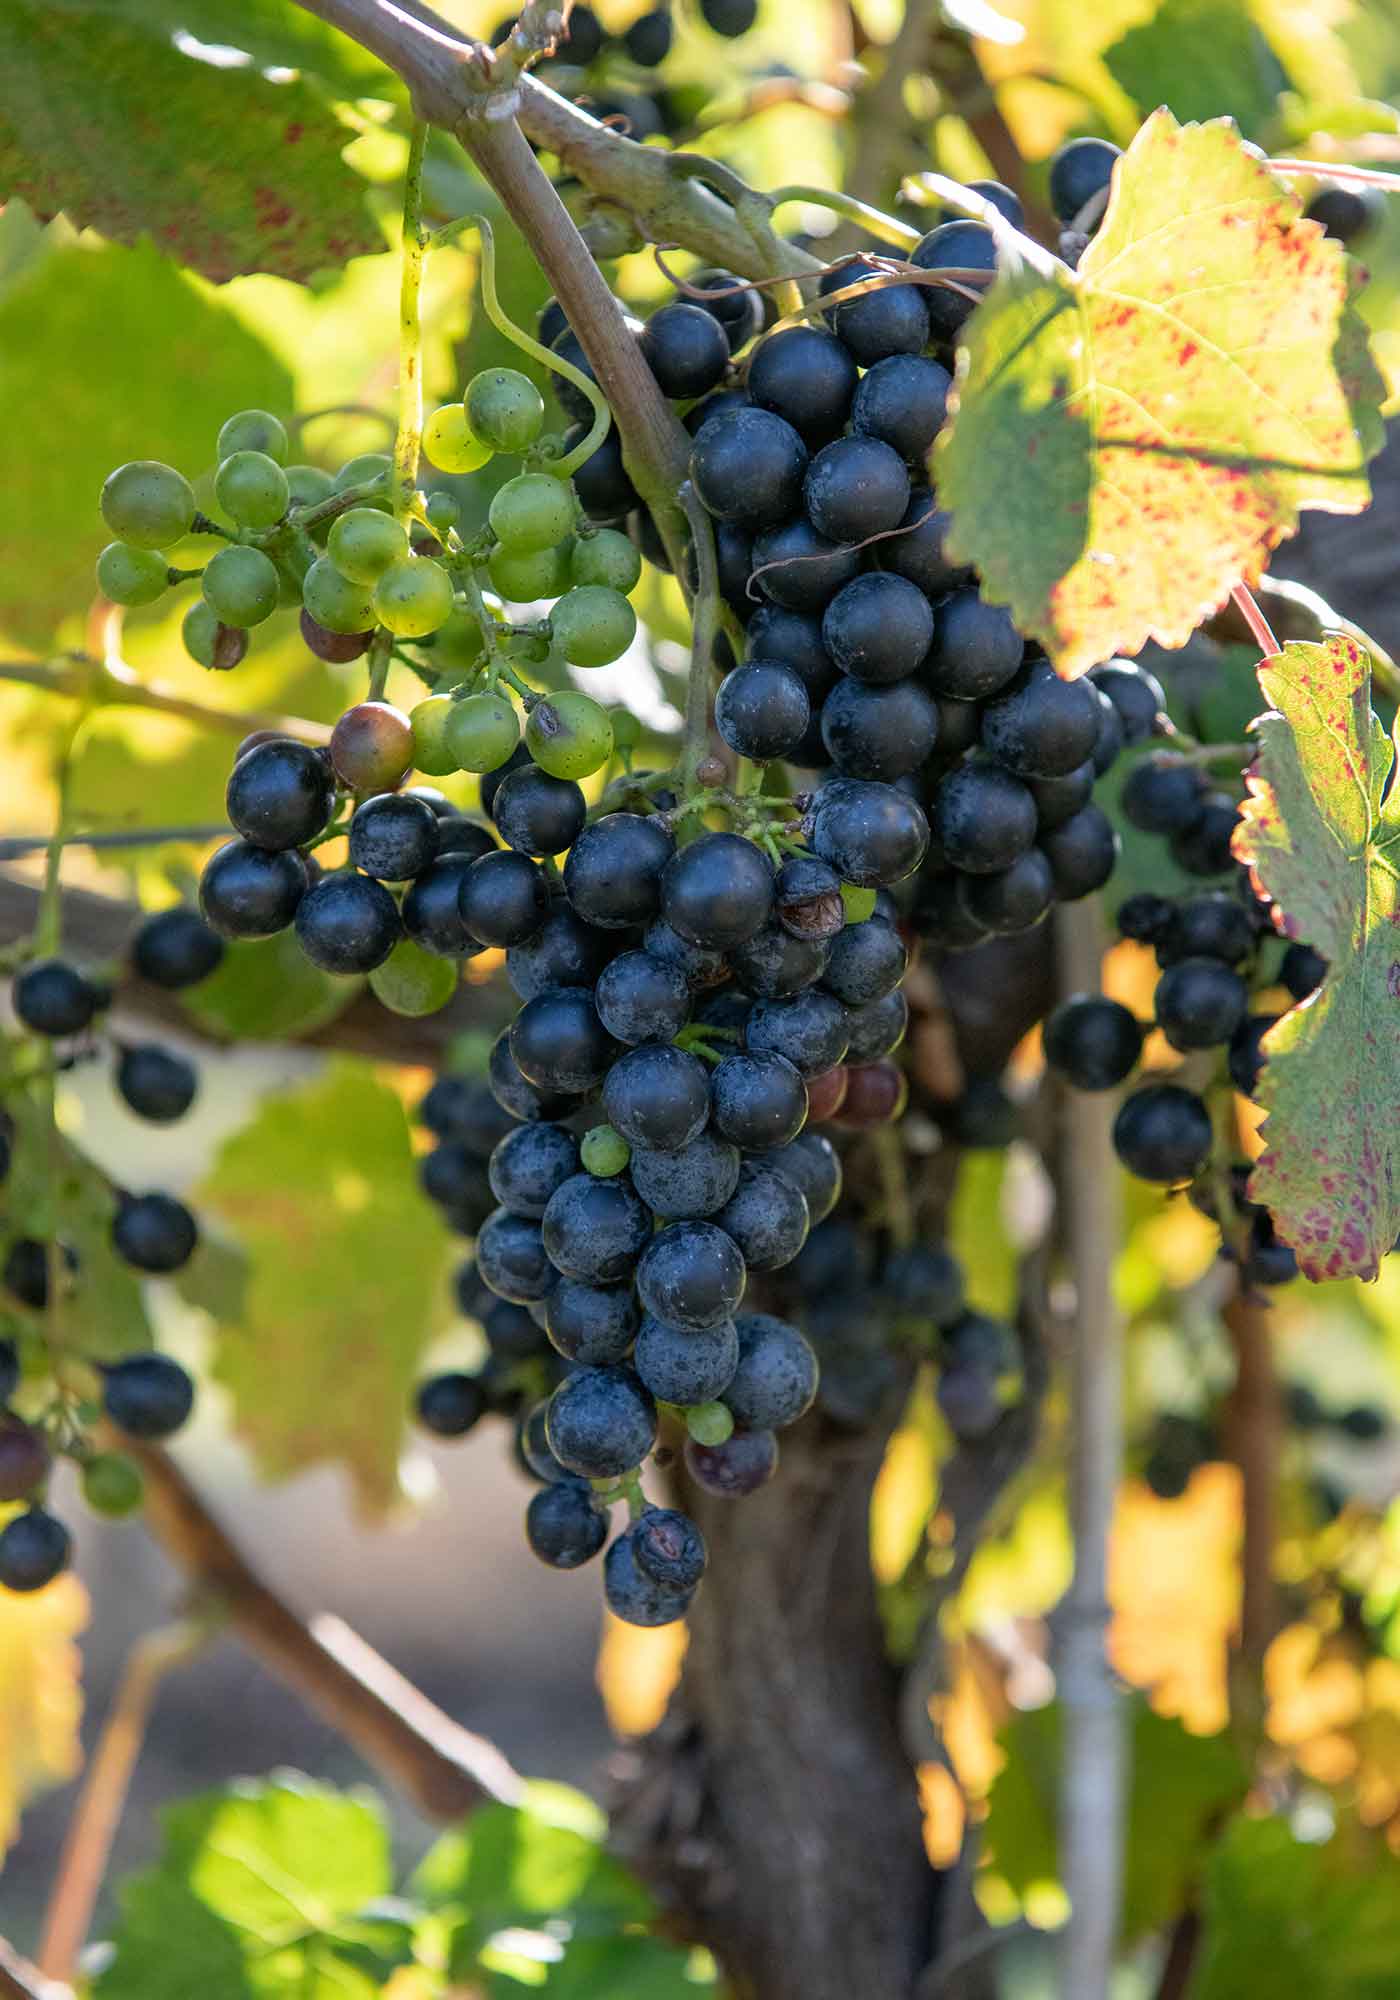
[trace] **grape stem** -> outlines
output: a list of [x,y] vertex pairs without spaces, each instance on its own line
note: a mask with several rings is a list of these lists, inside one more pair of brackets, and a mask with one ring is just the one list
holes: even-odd
[[421,298],[428,243],[422,220],[423,174],[428,128],[422,118],[414,121],[404,179],[402,216],[398,420],[394,451],[394,513],[405,524],[411,517],[416,492],[423,419]]
[[711,683],[714,646],[718,635],[721,601],[717,556],[713,525],[689,479],[681,487],[679,497],[691,530],[696,582],[692,605],[692,647],[686,701],[682,755],[677,768],[683,808],[691,803],[699,790],[697,768],[710,753]]
[[796,183],[768,192],[765,198],[771,210],[786,203],[797,202],[823,207],[857,223],[873,236],[898,248],[906,250],[916,246],[921,239],[921,232],[910,225],[901,222],[853,196]]
[[369,670],[367,701],[380,701],[384,699],[390,667],[392,662],[392,636],[383,626],[376,628],[368,650]]
[[1231,591],[1232,600],[1244,619],[1264,658],[1274,657],[1280,650],[1279,643],[1270,626],[1266,616],[1253,594],[1242,582]]

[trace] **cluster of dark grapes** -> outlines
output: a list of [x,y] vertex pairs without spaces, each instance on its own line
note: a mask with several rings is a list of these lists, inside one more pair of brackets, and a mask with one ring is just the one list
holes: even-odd
[[[0,1185],[5,1197],[6,1245],[0,1269],[7,1331],[0,1339],[0,1503],[27,1503],[0,1528],[0,1586],[24,1593],[42,1588],[68,1565],[70,1534],[45,1503],[55,1455],[71,1458],[79,1467],[84,1496],[94,1511],[113,1518],[128,1514],[141,1504],[140,1470],[126,1454],[94,1448],[90,1431],[100,1415],[131,1437],[154,1442],[172,1435],[189,1417],[195,1392],[186,1370],[168,1356],[144,1351],[94,1369],[77,1353],[50,1354],[45,1345],[46,1320],[57,1285],[59,1300],[86,1278],[72,1243],[31,1232],[45,1208],[51,1134],[14,1099],[0,1117]],[[99,1053],[94,1037],[112,1000],[112,986],[60,956],[31,958],[15,975],[11,1001],[21,1029],[51,1050],[55,1069],[66,1069]],[[198,1225],[186,1205],[166,1192],[112,1188],[111,1245],[123,1262],[143,1275],[169,1275],[186,1265],[198,1244]],[[157,1042],[124,1042],[107,1033],[116,1091],[131,1112],[155,1125],[173,1124],[188,1112],[197,1094],[197,1072],[186,1056]],[[189,988],[217,969],[223,944],[194,911],[176,907],[145,920],[133,942],[130,969],[136,977],[173,992]],[[23,1383],[26,1418],[10,1407]]]
[[1047,1063],[1080,1090],[1113,1090],[1138,1068],[1147,1031],[1155,1026],[1180,1057],[1198,1066],[1194,1083],[1152,1078],[1127,1096],[1114,1123],[1114,1146],[1125,1167],[1141,1179],[1169,1186],[1189,1185],[1194,1205],[1221,1224],[1225,1248],[1249,1287],[1272,1287],[1289,1281],[1298,1272],[1294,1252],[1278,1240],[1269,1213],[1247,1198],[1248,1166],[1239,1161],[1216,1161],[1209,1093],[1219,1087],[1253,1097],[1265,1056],[1262,1044],[1280,1011],[1253,1006],[1253,996],[1282,988],[1293,1005],[1304,1003],[1326,978],[1327,962],[1305,943],[1282,944],[1275,934],[1269,905],[1257,896],[1229,846],[1239,812],[1231,794],[1214,789],[1189,757],[1165,749],[1145,756],[1129,775],[1122,792],[1122,813],[1139,830],[1166,838],[1173,861],[1187,874],[1216,879],[1220,885],[1178,898],[1145,891],[1129,897],[1116,914],[1120,936],[1154,948],[1159,968],[1151,1022],[1139,1021],[1123,1003],[1098,996],[1077,996],[1062,1003],[1045,1023]]
[[[1170,1501],[1184,1494],[1196,1469],[1223,1456],[1218,1426],[1211,1412],[1166,1411],[1153,1418],[1143,1462],[1143,1478],[1156,1497]],[[1309,1383],[1294,1381],[1284,1387],[1283,1406],[1288,1422],[1302,1437],[1315,1438],[1328,1432],[1352,1445],[1375,1446],[1391,1437],[1392,1423],[1386,1411],[1377,1404],[1364,1402],[1340,1407],[1328,1406]],[[1346,1499],[1331,1480],[1315,1477],[1309,1484],[1329,1517],[1340,1511]]]

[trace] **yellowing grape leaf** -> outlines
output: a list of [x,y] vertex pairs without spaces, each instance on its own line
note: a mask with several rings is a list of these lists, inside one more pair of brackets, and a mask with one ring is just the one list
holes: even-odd
[[419,1189],[403,1102],[365,1063],[343,1060],[306,1086],[267,1100],[253,1120],[226,1143],[198,1198],[228,1223],[249,1258],[242,1312],[219,1326],[214,1374],[232,1393],[235,1423],[267,1479],[287,1478],[320,1461],[342,1463],[365,1512],[383,1511],[397,1498],[397,1470],[408,1402],[420,1355],[434,1333],[446,1237]]
[[78,1577],[68,1573],[32,1596],[0,1589],[0,1852],[10,1847],[16,1835],[23,1806],[39,1792],[74,1778],[82,1763],[79,1729],[82,1710],[79,1654],[74,1641],[88,1621],[89,1599]]
[[1347,260],[1225,120],[1184,127],[1162,109],[1147,119],[1117,169],[1106,218],[1075,273],[1051,260],[1003,272],[972,319],[958,369],[958,412],[934,451],[933,474],[953,517],[950,550],[979,569],[987,598],[1006,604],[1069,678],[1116,652],[1135,653],[1149,637],[1177,647],[1242,578],[1256,579],[1271,548],[1296,529],[1300,507],[1355,513],[1369,501],[1365,462],[1381,446],[1381,384],[1350,303]]
[[1373,1277],[1400,1230],[1400,787],[1391,782],[1396,751],[1370,706],[1370,661],[1358,641],[1339,635],[1323,645],[1295,643],[1261,664],[1258,677],[1272,710],[1258,721],[1259,750],[1234,848],[1275,906],[1275,923],[1289,936],[1310,944],[1330,961],[1328,978],[1306,1003],[1285,1013],[1264,1039],[1265,1064],[1258,1088],[1264,1150],[1251,1175],[1250,1196],[1267,1206],[1307,1277]]

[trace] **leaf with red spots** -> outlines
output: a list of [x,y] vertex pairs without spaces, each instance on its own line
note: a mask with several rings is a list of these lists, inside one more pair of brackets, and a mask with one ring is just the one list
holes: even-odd
[[1115,653],[1135,653],[1148,637],[1178,647],[1240,580],[1257,578],[1272,547],[1296,530],[1301,507],[1358,512],[1370,499],[1365,464],[1383,442],[1378,409],[1383,388],[1350,303],[1347,260],[1225,120],[1183,127],[1164,109],[1148,118],[1117,168],[1107,215],[1075,273],[1052,261],[1004,271],[972,318],[959,364],[956,417],[937,445],[932,466],[942,500],[952,511],[951,553],[978,566],[988,598],[1007,604],[1068,677]]
[[114,18],[104,6],[11,0],[0,12],[0,198],[19,195],[43,218],[59,212],[124,244],[148,237],[166,254],[219,283],[247,272],[266,272],[298,280],[384,246],[365,203],[365,185],[341,157],[352,136],[316,88],[297,78],[275,82],[242,56],[218,63],[185,53],[159,26],[140,18]]
[[1370,661],[1355,639],[1338,635],[1322,645],[1294,643],[1260,665],[1259,680],[1272,709],[1257,722],[1259,749],[1234,847],[1274,906],[1277,926],[1323,953],[1331,968],[1319,991],[1283,1015],[1266,1037],[1258,1099],[1265,1112],[1264,1151],[1251,1176],[1250,1196],[1268,1207],[1307,1277],[1372,1277],[1400,1231],[1400,784],[1393,783],[1395,748],[1370,706]]

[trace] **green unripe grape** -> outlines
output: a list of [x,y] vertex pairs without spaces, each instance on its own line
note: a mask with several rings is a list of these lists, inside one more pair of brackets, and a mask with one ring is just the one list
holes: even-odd
[[247,635],[242,629],[222,624],[208,603],[201,597],[187,611],[182,622],[182,637],[187,653],[199,664],[212,670],[227,671],[238,665],[246,654],[248,645]]
[[458,527],[460,520],[460,507],[453,495],[442,489],[427,495],[425,510],[428,522],[435,532],[443,536]]
[[104,482],[100,505],[105,522],[115,536],[128,544],[147,549],[165,548],[188,534],[196,511],[194,491],[180,472],[156,460],[131,461],[113,471]]
[[462,607],[455,607],[450,617],[433,637],[432,662],[441,672],[450,674],[468,671],[479,663],[485,650],[482,628],[474,613]]
[[612,753],[614,738],[609,712],[591,697],[577,690],[563,690],[536,703],[527,719],[525,741],[535,763],[552,776],[563,779],[581,779],[604,767]]
[[331,632],[350,635],[372,630],[377,622],[372,595],[366,586],[354,583],[340,572],[328,557],[318,557],[307,572],[302,588],[302,603],[313,620]]
[[237,545],[223,548],[211,558],[202,575],[203,595],[222,623],[245,628],[262,622],[278,607],[280,583],[279,573],[270,558],[258,549]]
[[220,463],[241,452],[250,451],[266,454],[280,466],[285,466],[288,454],[288,438],[285,428],[275,416],[265,411],[253,409],[238,413],[226,420],[219,433],[216,453]]
[[87,1460],[82,1467],[82,1487],[85,1500],[95,1513],[108,1518],[127,1517],[141,1506],[144,1494],[144,1482],[138,1466],[130,1459],[119,1453],[100,1453]]
[[422,435],[423,450],[430,463],[441,471],[454,474],[465,474],[481,469],[493,455],[492,448],[474,435],[461,404],[448,404],[439,408],[426,420]]
[[611,713],[614,747],[619,752],[629,752],[636,749],[643,735],[642,723],[627,709],[614,709]]
[[570,545],[567,541],[550,548],[526,552],[501,546],[493,551],[488,563],[488,573],[493,587],[505,599],[518,604],[556,598],[570,586]]
[[390,565],[380,577],[375,589],[374,602],[379,619],[391,633],[403,638],[419,638],[435,632],[448,620],[453,608],[453,587],[449,575],[431,558],[408,556]]
[[734,1419],[728,1408],[721,1402],[713,1402],[691,1406],[684,1412],[688,1434],[699,1444],[712,1447],[725,1443],[734,1432]]
[[340,468],[333,481],[333,491],[342,492],[378,479],[385,482],[385,504],[387,504],[387,482],[392,470],[392,460],[389,455],[381,453],[368,453],[353,458]]
[[459,767],[447,737],[447,725],[457,705],[450,696],[445,694],[431,696],[414,707],[410,713],[413,735],[413,761],[415,768],[426,775],[443,776],[456,771]]
[[215,477],[215,493],[220,506],[242,527],[255,530],[270,528],[284,517],[290,500],[289,484],[285,473],[273,458],[262,452],[241,450],[222,462]]
[[628,595],[640,579],[642,564],[641,553],[628,536],[617,529],[603,528],[576,540],[571,555],[571,579],[574,584],[605,586]]
[[618,591],[602,585],[577,586],[559,600],[550,615],[553,640],[569,663],[582,667],[600,667],[616,661],[628,649],[636,633],[637,618],[628,600]]
[[290,502],[294,507],[315,505],[329,496],[334,490],[334,482],[331,475],[323,469],[309,465],[297,465],[286,468]]
[[591,1129],[584,1135],[580,1147],[580,1161],[586,1172],[596,1177],[611,1177],[623,1172],[630,1162],[630,1145],[611,1124],[602,1124]]
[[467,697],[454,703],[454,712],[446,724],[446,738],[459,769],[481,774],[494,770],[507,761],[519,742],[520,726],[516,710],[507,697],[498,692],[486,692]]
[[565,540],[572,530],[575,509],[570,485],[546,473],[524,473],[505,483],[494,496],[489,507],[489,523],[499,542],[513,550],[525,552],[548,549]]
[[99,556],[96,568],[96,580],[101,593],[114,604],[132,607],[151,603],[163,594],[168,584],[168,562],[164,553],[116,541],[106,546]]
[[394,517],[370,507],[356,507],[337,518],[331,526],[327,546],[329,556],[343,576],[358,584],[372,587],[392,564],[403,559],[408,554],[408,537],[402,525]]
[[467,422],[473,433],[496,451],[518,453],[527,450],[539,437],[544,417],[544,402],[536,386],[518,370],[496,367],[477,374],[468,385],[463,399]]
[[369,973],[369,985],[384,1006],[398,1014],[415,1017],[431,1014],[448,1004],[456,990],[459,974],[457,964],[429,953],[411,939],[403,938],[396,944],[385,962]]

